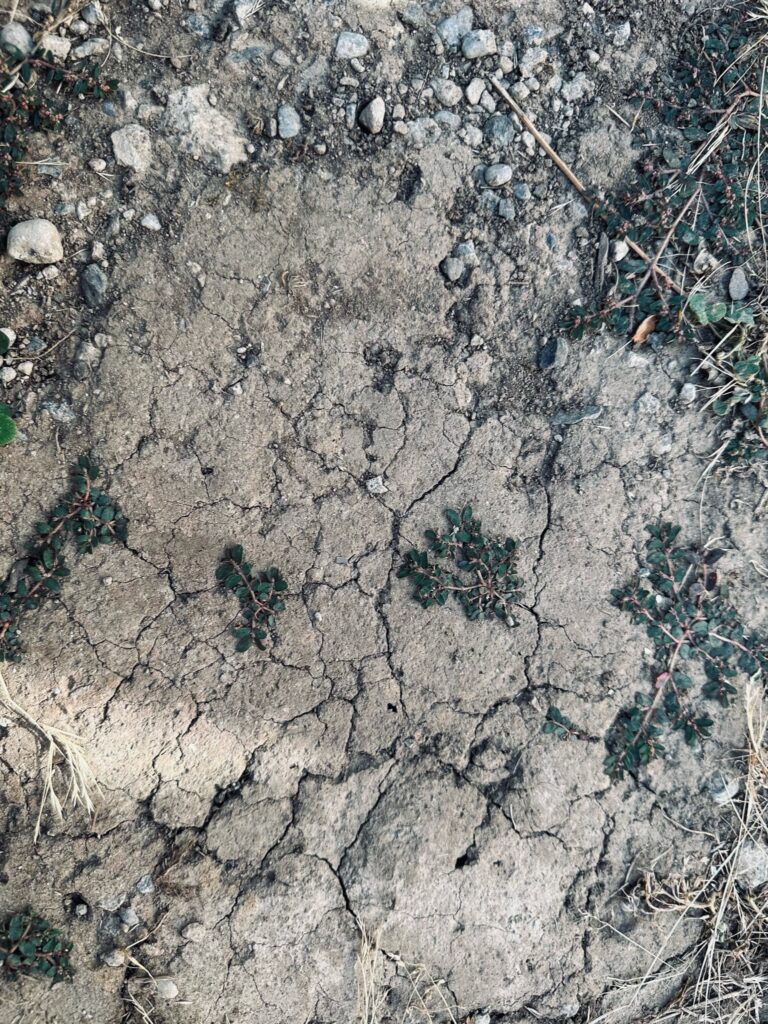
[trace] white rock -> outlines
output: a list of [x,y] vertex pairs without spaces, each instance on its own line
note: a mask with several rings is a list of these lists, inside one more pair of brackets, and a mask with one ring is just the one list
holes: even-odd
[[178,995],[178,989],[175,983],[170,978],[161,978],[156,980],[156,993],[158,997],[164,1000],[174,1000]]
[[280,138],[286,140],[296,137],[300,133],[302,125],[300,117],[296,109],[292,106],[288,104],[283,104],[278,107],[277,116],[278,133]]
[[27,361],[25,360],[18,364],[18,372],[25,377],[29,377],[33,373],[34,365],[33,361]]
[[615,262],[619,262],[626,258],[629,252],[629,246],[625,239],[615,239],[611,246],[611,252],[612,258]]
[[148,230],[155,232],[159,232],[162,227],[161,222],[155,214],[147,214],[140,221],[141,226]]
[[66,37],[51,33],[44,33],[41,38],[40,43],[40,49],[44,52],[50,52],[54,57],[63,62],[68,58],[72,45],[70,41]]
[[340,59],[350,59],[364,57],[369,51],[369,40],[362,34],[350,31],[342,31],[338,36],[335,49],[335,56]]
[[735,869],[736,878],[749,888],[756,889],[768,882],[768,847],[765,843],[747,839],[743,845],[739,853]]
[[493,31],[484,29],[469,32],[462,38],[462,53],[465,58],[470,59],[477,59],[497,53],[497,47],[495,35]]
[[468,103],[475,105],[479,104],[480,100],[485,89],[485,81],[480,77],[472,79],[465,89],[465,95]]
[[91,57],[102,56],[108,53],[110,48],[109,39],[97,38],[87,40],[75,48],[72,52],[73,57],[78,60]]
[[486,185],[493,188],[499,188],[511,181],[513,172],[511,166],[501,163],[491,165],[485,168],[484,177]]
[[446,279],[452,282],[456,282],[461,276],[465,269],[465,265],[463,261],[453,256],[450,256],[443,259],[440,264],[440,269]]
[[371,134],[377,134],[381,132],[383,128],[385,115],[385,107],[384,100],[379,96],[375,96],[361,111],[358,117],[359,123]]
[[151,137],[146,128],[137,124],[131,124],[112,133],[111,138],[115,159],[119,165],[133,170],[139,178],[145,176],[151,165],[152,149]]
[[531,47],[525,50],[519,62],[519,70],[522,77],[526,78],[530,76],[534,70],[542,65],[549,59],[549,55],[546,49],[539,47]]
[[440,21],[436,27],[436,31],[445,44],[452,47],[457,47],[464,36],[472,29],[474,18],[473,10],[469,7],[464,7],[454,14]]
[[434,78],[431,83],[434,94],[437,99],[443,106],[452,107],[459,103],[462,97],[462,91],[459,85],[451,79],[439,78]]
[[695,401],[697,393],[697,387],[691,382],[686,382],[682,387],[679,393],[679,398],[682,404],[689,405]]
[[138,914],[131,908],[125,907],[120,910],[120,918],[123,924],[132,929],[136,927],[141,923]]
[[90,160],[88,165],[91,170],[97,173],[102,173],[106,170],[107,164],[105,160],[101,158],[95,158]]
[[729,282],[729,295],[732,301],[739,302],[747,298],[749,291],[749,284],[745,272],[741,267],[737,267],[731,275]]
[[9,366],[3,366],[0,370],[0,383],[6,385],[11,383],[17,378],[17,371]]
[[14,21],[3,26],[0,32],[0,47],[14,58],[18,55],[25,58],[32,52],[34,45],[32,37],[26,28],[20,22]]
[[624,21],[616,30],[613,35],[613,42],[616,47],[623,47],[628,43],[631,35],[631,25],[629,21]]
[[384,483],[383,477],[379,475],[368,479],[364,483],[369,494],[374,495],[381,495],[387,493],[388,489]]
[[48,220],[37,218],[18,223],[12,227],[7,236],[7,252],[14,259],[27,263],[38,265],[52,264],[62,259],[64,254],[61,237],[56,226]]
[[208,101],[210,87],[206,84],[194,86],[186,86],[169,94],[164,123],[165,130],[179,137],[180,146],[183,151],[221,173],[228,173],[234,165],[248,159],[244,141],[232,121],[219,111],[212,108]]

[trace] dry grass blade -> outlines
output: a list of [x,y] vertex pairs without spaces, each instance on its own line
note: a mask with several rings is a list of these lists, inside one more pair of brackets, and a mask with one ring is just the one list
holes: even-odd
[[[94,799],[100,796],[97,782],[84,753],[82,742],[76,735],[61,729],[40,723],[27,711],[13,699],[1,672],[0,675],[0,703],[14,716],[21,726],[34,735],[41,747],[40,771],[42,778],[42,793],[33,838],[34,844],[38,840],[42,825],[42,817],[47,804],[58,821],[63,819],[65,807],[69,804],[73,808],[82,807],[90,817],[95,813]],[[60,795],[59,784],[56,777],[60,774],[63,778],[64,794]]]

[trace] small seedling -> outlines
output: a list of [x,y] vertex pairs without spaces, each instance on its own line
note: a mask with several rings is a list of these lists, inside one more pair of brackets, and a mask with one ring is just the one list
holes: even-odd
[[633,774],[664,750],[661,738],[665,731],[679,731],[691,747],[709,736],[714,722],[693,702],[694,672],[703,676],[702,697],[726,708],[736,693],[735,681],[740,673],[752,676],[768,674],[768,642],[745,628],[728,599],[728,588],[720,579],[715,565],[725,552],[717,549],[703,549],[678,545],[680,527],[665,523],[647,527],[646,565],[628,586],[611,592],[615,605],[631,615],[633,622],[644,626],[655,648],[652,690],[635,696],[634,705],[621,713],[608,744],[610,752],[603,765],[607,774],[620,780],[627,773]]
[[25,566],[17,579],[13,574],[0,585],[0,661],[16,662],[20,660],[20,624],[25,615],[40,608],[47,601],[60,596],[63,582],[70,574],[65,555],[66,539],[73,541],[78,555],[92,552],[100,545],[126,540],[127,521],[105,491],[94,484],[99,476],[99,468],[86,457],[81,457],[73,474],[71,490],[64,500],[56,506],[48,519],[36,524],[37,539],[29,545]]
[[65,68],[58,64],[53,56],[46,52],[36,53],[26,58],[19,52],[0,52],[0,199],[21,189],[21,166],[28,148],[31,134],[38,131],[56,131],[62,128],[69,109],[69,99],[89,96],[98,100],[110,94],[116,86],[116,81],[101,81],[99,66],[86,60]]
[[46,920],[36,917],[28,911],[10,917],[0,929],[0,977],[13,981],[24,975],[37,975],[49,980],[53,983],[71,979],[74,973],[69,956],[73,944],[64,939],[59,930],[54,928]]
[[[471,506],[465,506],[461,512],[449,508],[445,513],[450,528],[440,536],[435,530],[424,531],[429,546],[427,551],[409,550],[397,574],[399,578],[410,579],[414,588],[413,595],[424,608],[445,605],[451,594],[458,600],[470,620],[496,618],[511,626],[518,625],[513,609],[521,595],[521,582],[516,573],[517,543],[511,538],[500,541],[485,536],[481,531],[481,522],[474,517]],[[433,560],[430,555],[453,562],[458,572]]]
[[543,732],[552,735],[561,740],[566,740],[572,737],[579,739],[588,739],[587,733],[580,729],[555,706],[551,705],[548,709],[545,721],[543,727]]
[[224,589],[234,593],[240,604],[240,617],[242,624],[234,627],[233,634],[236,640],[235,651],[244,652],[254,645],[261,651],[267,650],[265,642],[275,631],[277,614],[284,610],[285,606],[281,596],[289,586],[276,567],[263,572],[253,573],[250,564],[244,560],[243,546],[235,545],[228,548],[216,572],[216,578]]

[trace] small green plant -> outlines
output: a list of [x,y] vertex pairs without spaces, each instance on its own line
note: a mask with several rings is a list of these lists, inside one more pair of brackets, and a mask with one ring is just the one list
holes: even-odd
[[56,131],[62,128],[69,109],[69,98],[88,96],[101,100],[113,91],[117,83],[112,80],[105,82],[100,79],[100,69],[95,63],[85,60],[64,69],[49,52],[37,53],[25,58],[19,51],[0,53],[0,199],[21,189],[21,166],[28,148],[30,133],[40,131]]
[[77,555],[89,553],[101,545],[125,540],[127,535],[127,521],[106,492],[94,484],[99,477],[98,467],[86,457],[81,457],[72,476],[71,490],[48,519],[35,525],[37,537],[29,546],[25,565],[19,576],[12,575],[0,585],[0,662],[18,662],[21,655],[20,625],[25,615],[40,608],[46,601],[57,598],[61,592],[63,581],[71,574],[66,561],[65,543],[68,539],[74,542]]
[[739,673],[755,676],[768,674],[768,642],[745,628],[728,599],[728,587],[720,580],[715,565],[724,552],[720,550],[678,545],[680,527],[667,523],[648,527],[645,564],[630,584],[611,593],[616,606],[631,615],[632,621],[645,627],[655,649],[651,692],[636,694],[634,704],[620,714],[608,744],[610,751],[604,762],[605,772],[618,780],[642,767],[664,750],[661,738],[665,731],[680,731],[690,746],[709,736],[714,721],[696,705],[691,696],[697,673],[703,683],[701,696],[726,708],[736,692],[735,682]]
[[631,96],[641,112],[655,114],[650,126],[637,125],[634,140],[641,152],[630,190],[606,197],[589,196],[593,211],[608,236],[628,243],[629,251],[616,265],[615,278],[595,308],[574,310],[563,323],[576,340],[605,326],[618,333],[631,335],[635,343],[680,341],[698,345],[703,357],[702,366],[725,382],[708,404],[723,420],[723,445],[717,457],[729,464],[768,459],[768,362],[763,309],[740,301],[724,301],[710,290],[706,275],[719,267],[744,266],[752,256],[763,266],[766,252],[755,252],[756,241],[765,249],[768,196],[763,186],[767,73],[764,61],[768,8],[736,3],[690,26],[677,60],[652,84]]
[[261,651],[266,650],[266,641],[276,628],[276,615],[284,610],[285,606],[281,596],[289,586],[276,567],[263,572],[253,572],[250,564],[245,560],[242,546],[235,545],[227,549],[216,571],[216,578],[225,590],[234,593],[240,604],[239,616],[242,624],[233,628],[233,634],[236,640],[235,651],[244,652],[254,645]]
[[[434,530],[424,531],[429,546],[427,551],[409,550],[397,575],[412,582],[414,596],[424,608],[445,605],[451,594],[460,603],[469,619],[497,618],[512,627],[518,624],[513,610],[521,595],[521,582],[516,573],[517,544],[511,537],[501,541],[483,535],[480,520],[474,518],[472,507],[468,505],[459,512],[450,508],[444,512],[450,528],[440,535]],[[448,568],[434,559],[442,559],[454,563]]]
[[64,939],[58,929],[54,928],[45,920],[28,911],[10,917],[0,929],[0,975],[8,980],[16,980],[23,975],[37,975],[54,982],[71,979],[74,973],[69,957],[72,943]]
[[4,403],[0,402],[0,446],[6,445],[13,441],[17,431],[16,424],[13,418],[11,407]]
[[551,704],[548,709],[543,728],[543,732],[554,736],[559,739],[564,740],[571,738],[584,739],[588,739],[587,733],[580,729],[555,706]]

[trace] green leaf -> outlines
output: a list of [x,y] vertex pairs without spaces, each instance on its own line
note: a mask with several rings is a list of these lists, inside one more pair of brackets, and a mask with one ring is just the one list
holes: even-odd
[[0,446],[6,445],[13,441],[16,435],[17,431],[16,425],[13,419],[5,413],[0,413]]

